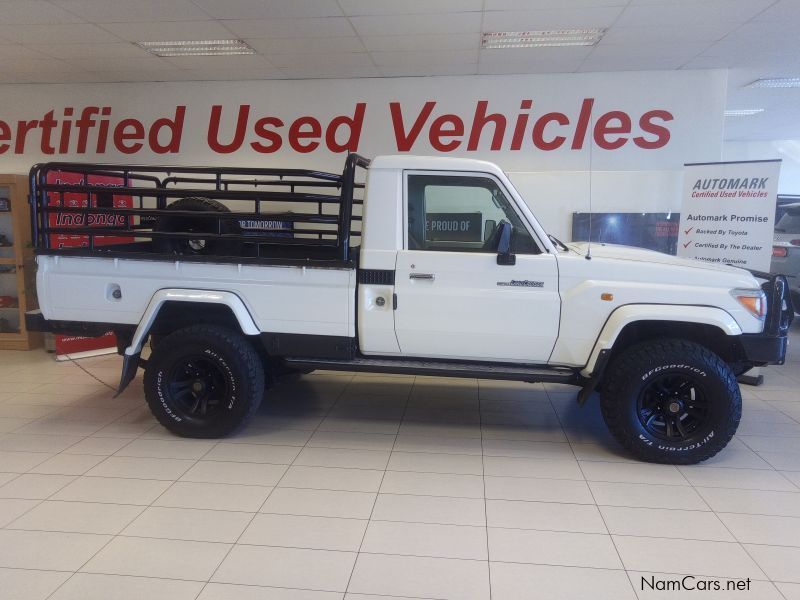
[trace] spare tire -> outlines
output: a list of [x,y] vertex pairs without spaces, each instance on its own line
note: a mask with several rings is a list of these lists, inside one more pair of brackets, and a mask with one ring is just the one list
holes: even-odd
[[[156,252],[164,254],[189,255],[217,255],[240,256],[242,245],[240,241],[233,240],[157,237],[152,240]],[[156,232],[197,233],[218,233],[217,219],[204,217],[171,216],[165,215],[158,218],[152,230]],[[166,207],[163,211],[230,212],[228,208],[218,201],[202,197],[187,197],[178,200]],[[220,221],[220,233],[225,234],[242,234],[239,224],[236,220],[224,219]]]

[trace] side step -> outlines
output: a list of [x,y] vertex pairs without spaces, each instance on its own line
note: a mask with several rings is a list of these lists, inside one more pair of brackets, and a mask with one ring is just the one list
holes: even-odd
[[551,367],[543,365],[491,364],[474,362],[437,361],[417,359],[383,358],[358,358],[350,360],[328,359],[314,359],[295,357],[284,357],[287,365],[302,369],[316,369],[418,375],[522,381],[531,383],[544,382],[583,385],[584,381],[577,370],[561,367]]

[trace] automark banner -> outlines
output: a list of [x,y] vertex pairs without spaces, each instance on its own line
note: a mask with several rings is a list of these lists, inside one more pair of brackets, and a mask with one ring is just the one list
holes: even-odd
[[770,266],[780,164],[780,160],[690,164],[685,164],[681,221],[677,248],[678,255],[712,263],[722,263],[754,270],[769,271]]

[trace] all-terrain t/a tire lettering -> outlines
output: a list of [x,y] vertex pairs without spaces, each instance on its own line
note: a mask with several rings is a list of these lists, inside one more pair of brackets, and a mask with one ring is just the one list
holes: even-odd
[[604,419],[612,434],[626,449],[639,458],[651,462],[678,464],[693,464],[712,457],[725,447],[736,432],[741,416],[741,394],[733,372],[725,362],[705,347],[687,340],[667,339],[641,343],[622,352],[610,366],[601,398],[601,408]]
[[265,391],[265,377],[261,360],[256,350],[244,336],[226,328],[212,325],[195,325],[178,330],[162,339],[154,349],[146,367],[144,382],[145,395],[150,409],[163,426],[182,437],[213,438],[226,436],[243,426],[257,411]]

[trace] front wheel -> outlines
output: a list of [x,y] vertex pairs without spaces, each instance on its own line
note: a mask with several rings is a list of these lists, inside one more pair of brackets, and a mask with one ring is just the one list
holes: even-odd
[[675,464],[694,464],[712,457],[727,445],[735,433],[741,417],[741,395],[734,373],[720,357],[701,345],[685,340],[667,339],[645,342],[630,348],[618,356],[610,367],[601,397],[602,414],[611,433],[627,449],[638,458],[651,462]]
[[209,325],[194,325],[176,331],[160,340],[153,350],[146,367],[144,381],[145,397],[152,412],[161,424],[177,435],[195,438],[216,438],[226,436],[244,425],[257,411],[265,392],[265,377],[262,362],[256,350],[244,336],[226,328]]

